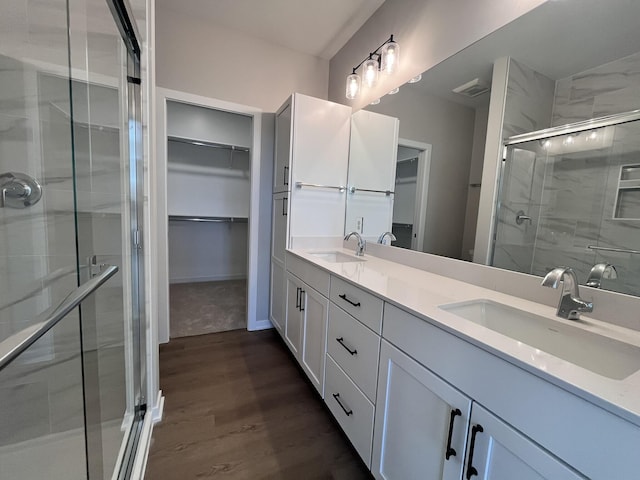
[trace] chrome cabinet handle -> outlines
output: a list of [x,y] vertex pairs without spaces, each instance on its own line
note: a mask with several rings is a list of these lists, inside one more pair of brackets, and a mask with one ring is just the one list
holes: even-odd
[[283,216],[287,216],[287,208],[286,208],[288,197],[283,197],[282,206],[282,214]]
[[306,291],[302,289],[301,288],[300,301],[300,311],[303,312],[305,311],[304,304],[305,303],[303,297],[304,295],[306,299]]
[[297,287],[296,300],[296,309],[300,309],[300,305],[301,301],[300,296],[301,288],[299,287]]
[[452,456],[456,456],[457,453],[456,450],[451,447],[452,436],[455,417],[457,416],[461,416],[462,412],[457,408],[451,410],[450,416],[450,420],[448,436],[446,451],[445,456],[447,461]]
[[286,187],[287,186],[289,185],[288,180],[288,176],[289,166],[286,166],[285,164],[283,171],[283,183]]
[[339,393],[335,393],[332,395],[336,401],[340,406],[346,415],[349,416],[353,414],[353,412],[351,409],[347,409],[339,399],[340,396]]
[[346,294],[340,294],[339,297],[350,304],[355,307],[360,307],[362,303],[358,302],[356,303],[352,301],[347,298]]
[[344,342],[344,338],[342,337],[336,338],[336,340],[340,345],[342,345],[353,357],[353,355],[357,355],[357,350],[351,350]]

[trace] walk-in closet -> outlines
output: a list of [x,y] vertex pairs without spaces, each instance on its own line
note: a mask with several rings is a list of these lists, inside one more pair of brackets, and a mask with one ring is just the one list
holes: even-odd
[[169,268],[170,338],[247,328],[247,282],[248,224],[250,197],[250,151],[252,131],[251,117],[174,101],[168,101],[166,113],[167,153],[167,197]]

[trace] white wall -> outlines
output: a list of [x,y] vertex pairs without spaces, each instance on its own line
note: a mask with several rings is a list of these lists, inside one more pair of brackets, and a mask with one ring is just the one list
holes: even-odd
[[426,70],[546,1],[545,0],[387,0],[338,53],[330,60],[329,99],[336,102],[349,103],[345,98],[345,78],[363,58],[392,34],[401,47],[401,61],[399,71],[391,77],[383,78],[376,87],[351,104],[356,109],[360,108]]
[[437,97],[421,94],[412,89],[406,88],[393,96],[393,102],[385,102],[384,98],[379,105],[367,107],[370,110],[397,117],[400,121],[399,130],[399,138],[427,143],[432,145],[428,192],[424,246],[423,251],[458,258],[461,253],[471,155],[475,113],[473,109]]
[[156,59],[157,85],[162,87],[256,107],[268,112],[275,112],[284,100],[294,91],[321,98],[327,98],[328,73],[329,69],[328,61],[254,38],[224,27],[211,24],[194,17],[158,7],[156,14],[157,38]]
[[481,185],[488,117],[488,105],[476,108],[474,127],[472,155],[469,176],[469,182],[463,239],[461,259],[471,261],[473,258],[473,252],[475,241],[479,202],[481,188],[477,185]]

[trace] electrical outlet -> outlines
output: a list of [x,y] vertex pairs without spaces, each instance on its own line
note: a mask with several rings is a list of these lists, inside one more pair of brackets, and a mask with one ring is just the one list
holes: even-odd
[[363,232],[363,227],[364,217],[357,217],[356,220],[356,230],[357,232],[362,234]]

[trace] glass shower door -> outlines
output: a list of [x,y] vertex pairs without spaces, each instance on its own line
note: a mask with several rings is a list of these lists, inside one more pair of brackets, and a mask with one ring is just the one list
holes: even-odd
[[[127,72],[131,59],[106,1],[56,0],[36,3],[10,0],[3,5],[0,20],[0,256],[0,479],[41,478],[54,479],[125,478],[144,410],[141,388],[140,316],[140,253],[136,242],[139,207],[136,197],[140,184],[140,159],[139,87],[133,88],[135,72]],[[65,299],[104,277],[113,264],[120,270],[74,308],[70,308],[56,325],[25,350],[12,357],[15,347],[59,311]]]
[[137,243],[137,191],[142,182],[137,179],[139,163],[139,122],[137,118],[139,98],[137,83],[136,60],[127,49],[107,2],[91,0],[69,0],[70,27],[71,85],[76,203],[76,238],[80,281],[85,282],[102,269],[102,265],[116,265],[121,272],[82,305],[80,311],[83,360],[88,469],[89,478],[116,478],[123,462],[127,462],[132,444],[128,439],[136,436],[142,414],[139,338],[140,311],[139,304],[139,263]]

